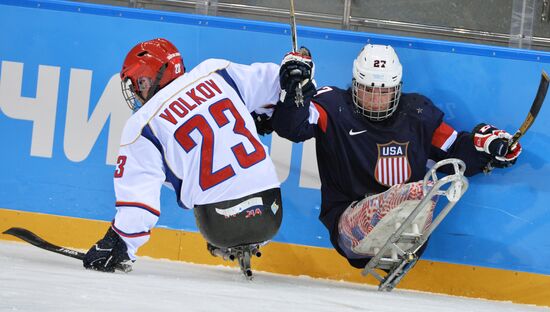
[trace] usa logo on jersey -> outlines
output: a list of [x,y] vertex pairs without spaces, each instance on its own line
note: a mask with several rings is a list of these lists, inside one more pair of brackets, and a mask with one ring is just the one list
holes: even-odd
[[407,150],[409,142],[401,143],[394,141],[384,144],[377,144],[378,150],[378,158],[375,170],[375,178],[380,185],[390,186],[405,183],[411,176],[411,168],[407,156]]

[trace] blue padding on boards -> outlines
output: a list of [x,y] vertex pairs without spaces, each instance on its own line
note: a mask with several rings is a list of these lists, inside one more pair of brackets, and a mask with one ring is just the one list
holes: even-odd
[[[181,49],[187,67],[192,68],[205,58],[225,58],[239,63],[278,62],[291,47],[289,25],[123,8],[59,1],[0,1],[0,71],[0,122],[1,152],[0,207],[19,210],[111,221],[115,212],[112,179],[121,129],[129,113],[120,94],[118,72],[126,52],[139,41],[159,37],[169,38]],[[298,43],[311,49],[316,63],[316,78],[318,85],[334,85],[344,88],[350,86],[352,61],[366,42],[394,45],[404,66],[404,91],[424,93],[446,112],[445,121],[458,129],[469,130],[482,120],[514,132],[521,124],[535,95],[541,70],[549,70],[550,54],[542,52],[306,27],[298,27]],[[490,175],[472,177],[469,191],[435,233],[424,257],[433,260],[550,274],[550,249],[547,241],[550,236],[550,187],[545,178],[549,176],[550,139],[546,131],[550,123],[549,108],[543,107],[535,123],[522,140],[524,151],[517,164],[509,170],[496,170]],[[292,152],[289,163],[279,165],[283,173],[284,221],[276,241],[330,248],[327,232],[318,220],[320,196],[314,173],[307,171],[302,162],[312,151],[312,144],[295,144],[287,150],[272,142],[272,136],[261,138],[274,155]],[[164,189],[159,226],[197,232],[192,212],[178,209],[173,191]]]

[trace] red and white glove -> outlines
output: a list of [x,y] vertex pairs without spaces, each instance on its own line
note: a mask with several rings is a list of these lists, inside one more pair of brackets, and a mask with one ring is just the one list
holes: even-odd
[[481,123],[476,126],[473,131],[473,135],[474,145],[477,151],[484,152],[492,157],[494,161],[492,165],[499,168],[508,167],[514,164],[522,150],[521,144],[518,142],[512,146],[509,146],[512,136],[512,135],[489,124]]

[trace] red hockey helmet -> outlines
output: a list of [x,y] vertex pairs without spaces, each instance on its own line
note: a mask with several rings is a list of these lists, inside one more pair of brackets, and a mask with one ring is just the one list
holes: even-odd
[[185,73],[185,68],[180,53],[172,43],[165,39],[158,38],[151,40],[142,42],[133,47],[127,55],[124,61],[120,75],[123,95],[128,105],[132,110],[136,111],[161,89],[178,77]]

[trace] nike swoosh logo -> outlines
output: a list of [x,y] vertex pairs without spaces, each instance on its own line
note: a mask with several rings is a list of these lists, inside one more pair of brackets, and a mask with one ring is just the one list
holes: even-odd
[[353,136],[356,135],[366,132],[368,130],[356,131],[358,132],[353,131],[353,130],[352,128],[349,132],[349,135]]

